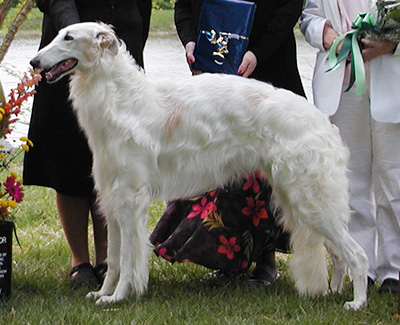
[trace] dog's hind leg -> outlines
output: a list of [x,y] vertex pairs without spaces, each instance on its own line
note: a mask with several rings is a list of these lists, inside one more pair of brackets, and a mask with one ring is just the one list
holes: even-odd
[[[339,218],[335,217],[339,212],[338,208],[332,213],[326,210],[323,216],[315,215],[311,217],[312,212],[310,210],[310,215],[299,223],[298,229],[291,229],[292,236],[293,254],[291,265],[296,281],[296,285],[300,293],[304,293],[310,295],[321,293],[317,288],[327,288],[327,277],[325,256],[323,261],[324,250],[322,246],[323,242],[322,236],[331,241],[338,252],[337,257],[341,256],[346,264],[350,269],[353,278],[354,294],[354,300],[346,303],[344,307],[347,309],[358,309],[364,306],[366,303],[368,259],[364,251],[355,241],[350,235],[346,226]],[[342,262],[338,259],[340,269],[335,271],[333,287],[339,290],[342,280]],[[324,281],[315,287],[314,282]],[[326,270],[320,269],[322,262]],[[310,223],[307,228],[306,223]]]
[[108,268],[104,282],[100,290],[96,292],[92,292],[88,293],[87,298],[96,300],[103,296],[107,296],[111,295],[114,291],[118,282],[120,271],[120,249],[121,245],[120,240],[120,228],[117,221],[108,217],[108,224],[107,222],[108,232],[108,247],[107,258]]
[[343,233],[341,231],[335,234],[332,234],[333,237],[337,236],[341,236],[340,240],[331,238],[333,243],[341,253],[345,262],[350,269],[353,280],[354,294],[354,300],[346,303],[345,306],[346,309],[358,309],[364,306],[367,301],[367,281],[368,263],[368,259],[365,253],[361,247],[350,235],[347,230]]
[[341,254],[332,243],[326,239],[325,246],[330,255],[332,263],[332,272],[330,286],[332,293],[341,293],[343,286],[343,282],[346,272],[347,266]]
[[103,296],[98,299],[97,304],[107,303],[111,303],[123,300],[127,298],[134,292],[139,296],[143,294],[147,287],[148,279],[148,262],[149,248],[147,230],[147,211],[150,200],[150,197],[147,189],[144,188],[131,195],[132,200],[127,200],[116,210],[121,237],[120,258],[119,262],[120,268],[120,273],[119,280],[114,292],[111,296]]
[[350,269],[353,280],[354,294],[354,300],[346,303],[344,307],[347,309],[358,309],[364,306],[367,301],[367,281],[368,259],[364,251],[358,243],[351,237],[345,224],[336,218],[334,216],[341,212],[339,209],[332,209],[333,213],[326,212],[325,219],[324,217],[325,222],[313,223],[315,228],[335,245],[337,250],[339,251],[345,262]]

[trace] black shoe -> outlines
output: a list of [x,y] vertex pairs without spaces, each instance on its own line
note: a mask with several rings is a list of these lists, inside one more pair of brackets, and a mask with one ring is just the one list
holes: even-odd
[[278,273],[277,272],[275,276],[273,276],[268,273],[261,277],[257,277],[253,275],[248,279],[247,278],[247,283],[249,286],[260,287],[269,286],[278,279],[280,278],[280,274]]
[[398,292],[399,280],[391,278],[388,278],[384,280],[381,286],[378,291],[378,293],[396,293]]
[[375,281],[371,279],[368,275],[367,282],[367,289],[369,289],[373,287],[375,283]]
[[102,285],[108,269],[108,267],[107,263],[103,262],[96,265],[93,269],[96,276],[100,285]]
[[90,288],[95,288],[99,286],[99,281],[94,272],[94,270],[93,266],[89,263],[82,263],[71,268],[69,272],[69,278],[71,283],[75,286],[84,286]]

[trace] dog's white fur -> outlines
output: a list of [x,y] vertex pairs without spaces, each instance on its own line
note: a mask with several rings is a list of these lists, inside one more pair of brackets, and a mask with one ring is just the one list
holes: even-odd
[[297,289],[302,294],[312,296],[328,292],[328,278],[324,242],[328,243],[333,259],[332,292],[340,291],[347,264],[350,269],[354,284],[354,300],[346,303],[345,308],[358,309],[366,303],[367,258],[363,250],[349,235],[347,225],[349,214],[346,166],[348,151],[342,144],[338,131],[323,114],[305,99],[292,93],[258,81],[228,75],[206,74],[177,81],[148,79],[107,25],[95,23],[81,23],[62,29],[52,43],[40,51],[31,62],[33,66],[48,69],[64,59],[73,58],[78,60],[76,67],[63,74],[75,73],[71,76],[70,95],[80,123],[87,135],[94,158],[93,173],[102,211],[107,217],[109,236],[108,261],[109,269],[104,283],[99,292],[92,292],[87,296],[98,299],[98,303],[121,301],[134,293],[142,295],[148,284],[148,259],[149,245],[146,226],[148,205],[152,198],[175,199],[199,194],[211,188],[223,186],[245,175],[259,170],[272,186],[275,203],[283,211],[282,223],[290,231],[293,250],[291,265]]

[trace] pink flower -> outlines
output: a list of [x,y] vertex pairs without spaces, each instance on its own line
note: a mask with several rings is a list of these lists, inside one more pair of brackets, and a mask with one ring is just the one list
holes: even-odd
[[247,205],[249,206],[242,208],[242,213],[248,216],[252,215],[253,217],[253,223],[256,227],[259,225],[260,219],[266,219],[269,217],[265,208],[261,208],[265,203],[265,201],[257,200],[252,199],[254,198],[248,197],[247,199],[246,197]]
[[203,198],[200,203],[201,204],[194,204],[192,207],[192,212],[186,217],[189,218],[193,218],[200,214],[200,218],[203,219],[205,219],[211,211],[216,211],[217,207],[216,206],[213,202],[207,202],[207,198],[205,197],[203,197]]
[[243,261],[242,261],[240,265],[240,269],[248,269],[249,267],[249,262],[245,260]]
[[248,177],[242,188],[244,190],[246,190],[252,187],[253,192],[255,193],[259,193],[260,189],[260,186],[258,181],[259,179],[263,179],[260,173],[259,172],[255,172],[255,174]]
[[218,249],[218,253],[226,254],[228,259],[233,259],[234,255],[234,252],[236,252],[240,251],[240,246],[238,245],[236,245],[236,239],[235,237],[231,237],[229,240],[229,242],[222,234],[219,239],[222,244]]
[[5,191],[18,203],[22,201],[24,195],[23,190],[20,183],[16,181],[14,176],[9,176],[3,184],[5,188]]

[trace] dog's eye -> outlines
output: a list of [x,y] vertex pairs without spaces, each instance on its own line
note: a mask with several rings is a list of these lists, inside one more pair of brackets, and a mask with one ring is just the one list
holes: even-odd
[[64,38],[65,41],[69,41],[73,40],[73,37],[71,35],[67,34],[66,34]]

